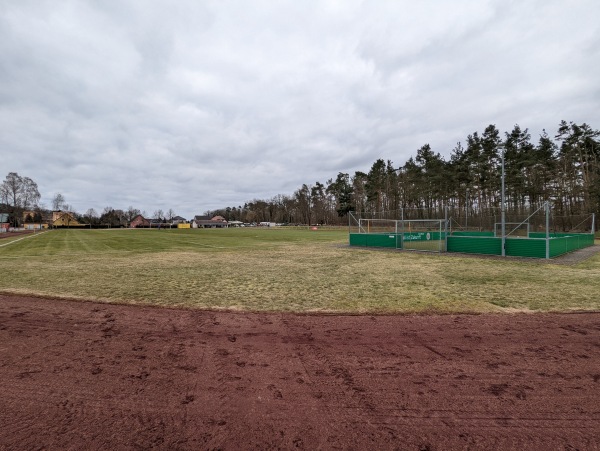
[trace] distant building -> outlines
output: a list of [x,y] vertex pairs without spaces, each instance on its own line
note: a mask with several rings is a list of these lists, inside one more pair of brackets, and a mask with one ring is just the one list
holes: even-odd
[[182,224],[187,223],[187,220],[184,218],[180,216],[176,216],[171,219],[171,224],[175,225],[178,224]]
[[50,212],[41,210],[33,211],[35,210],[25,210],[22,214],[22,220],[24,228],[29,229],[37,229],[42,227],[46,228],[50,225],[52,225],[53,220]]
[[58,219],[64,214],[67,213],[60,210],[54,210],[56,211],[52,211],[52,216],[51,221],[52,223]]
[[153,219],[148,219],[150,227],[153,228],[167,228],[172,224],[166,221],[166,219],[158,218],[151,218]]
[[46,229],[48,228],[48,224],[33,222],[25,222],[22,227],[26,230],[39,230]]
[[138,216],[134,217],[130,223],[130,228],[145,227],[149,227],[150,224],[148,220],[141,215],[136,215]]
[[0,213],[0,232],[6,232],[8,231],[10,227],[9,220],[9,215],[6,213]]
[[228,222],[221,216],[215,216],[211,218],[210,216],[202,216],[196,215],[192,222],[192,227],[197,228],[228,228]]
[[25,210],[24,212],[23,210],[22,216],[23,222],[31,222],[33,219],[36,213],[35,211],[29,210]]
[[58,211],[53,211],[52,222],[52,227],[84,227],[85,225],[78,222],[75,218],[72,213],[68,212]]

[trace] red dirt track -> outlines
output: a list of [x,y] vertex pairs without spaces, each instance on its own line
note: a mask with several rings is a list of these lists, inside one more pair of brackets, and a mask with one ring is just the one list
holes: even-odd
[[13,237],[18,236],[20,236],[34,233],[34,231],[32,231],[26,230],[28,231],[8,232],[4,232],[0,233],[0,239]]
[[0,449],[403,449],[410,450],[493,449],[600,450],[600,314],[551,314],[412,316],[324,316],[196,311],[0,296]]

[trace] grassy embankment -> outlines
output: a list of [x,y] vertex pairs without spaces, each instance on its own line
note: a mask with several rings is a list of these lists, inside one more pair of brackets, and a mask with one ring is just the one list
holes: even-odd
[[65,230],[53,231],[0,248],[0,293],[11,293],[184,307],[307,312],[475,312],[529,310],[539,311],[600,310],[600,254],[576,266],[560,266],[537,261],[507,261],[422,253],[385,251],[347,247],[347,230],[253,229],[217,230]]

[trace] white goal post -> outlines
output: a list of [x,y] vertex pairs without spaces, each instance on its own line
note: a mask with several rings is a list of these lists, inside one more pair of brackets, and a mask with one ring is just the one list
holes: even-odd
[[[528,237],[530,232],[530,226],[529,222],[522,222],[518,223],[514,222],[505,222],[505,236],[515,236]],[[502,223],[494,223],[494,237],[502,237]]]
[[397,236],[397,247],[408,250],[418,250],[440,252],[446,251],[446,219],[416,219],[410,220],[378,219],[360,218],[358,222],[359,233],[372,234],[390,234],[391,237]]

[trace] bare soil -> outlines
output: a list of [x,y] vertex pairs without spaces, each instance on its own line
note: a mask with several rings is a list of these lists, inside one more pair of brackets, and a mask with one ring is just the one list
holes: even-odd
[[562,255],[549,261],[558,264],[569,265],[573,265],[579,263],[588,259],[600,253],[600,245],[596,244],[595,245]]
[[600,313],[418,316],[330,316],[181,310],[18,297],[0,296],[0,449],[403,449],[410,450],[489,449],[600,450]]

